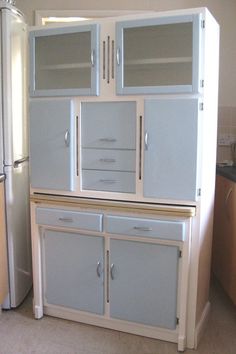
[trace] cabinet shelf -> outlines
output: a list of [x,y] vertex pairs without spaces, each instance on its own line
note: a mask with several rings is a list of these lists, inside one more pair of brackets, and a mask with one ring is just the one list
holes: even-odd
[[191,63],[192,61],[192,57],[170,57],[168,58],[158,58],[144,59],[140,59],[130,60],[124,61],[124,65],[127,66],[141,65],[160,64],[164,64],[187,63]]
[[91,67],[91,63],[87,62],[83,62],[85,63],[75,63],[61,64],[43,65],[40,66],[40,70],[62,70],[75,69],[79,69],[90,68]]

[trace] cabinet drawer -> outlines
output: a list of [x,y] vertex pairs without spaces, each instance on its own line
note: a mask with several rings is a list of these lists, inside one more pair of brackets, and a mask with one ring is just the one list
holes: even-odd
[[117,150],[95,149],[82,149],[82,168],[85,169],[99,170],[120,171],[127,171],[134,172],[135,168],[136,156],[135,151],[131,150]]
[[163,239],[182,241],[184,241],[185,237],[185,226],[184,222],[176,221],[155,220],[151,219],[136,218],[119,216],[112,216],[108,215],[106,219],[106,232],[113,234],[119,234],[131,236],[142,236]]
[[136,102],[90,102],[81,104],[81,117],[82,139],[82,147],[114,149],[136,149]]
[[65,227],[82,229],[102,232],[102,214],[91,213],[71,211],[68,211],[60,209],[41,208],[37,208],[36,213],[36,223],[41,224],[53,226],[61,226]]
[[118,192],[129,193],[135,193],[135,173],[131,172],[120,172],[89,170],[82,170],[82,181],[83,179],[82,185],[83,189],[91,190],[106,191]]

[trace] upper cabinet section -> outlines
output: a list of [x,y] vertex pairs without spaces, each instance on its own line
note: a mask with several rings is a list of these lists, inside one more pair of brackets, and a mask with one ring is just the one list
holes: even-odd
[[98,95],[99,91],[99,82],[98,78],[99,72],[99,25],[94,24],[90,25],[79,25],[79,26],[55,28],[37,30],[30,32],[30,90],[31,96],[60,96],[83,95]]
[[200,14],[192,15],[154,18],[124,21],[116,23],[116,39],[117,49],[116,53],[117,65],[117,69],[116,73],[117,79],[116,85],[118,94],[136,94],[177,93],[181,92],[186,93],[197,92],[199,89],[199,67],[200,27],[201,29]]

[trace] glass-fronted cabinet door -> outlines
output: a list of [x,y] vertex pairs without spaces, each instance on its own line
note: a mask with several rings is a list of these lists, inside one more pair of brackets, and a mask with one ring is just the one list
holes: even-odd
[[116,36],[117,50],[116,54],[117,62],[117,94],[137,94],[162,93],[195,92],[199,91],[199,66],[200,32],[201,24],[200,15],[189,15],[166,17],[143,19],[120,22],[116,23]]
[[31,96],[92,95],[98,95],[99,91],[98,83],[99,57],[99,27],[96,23],[91,25],[82,25],[66,27],[43,29],[35,30],[30,32],[30,90]]

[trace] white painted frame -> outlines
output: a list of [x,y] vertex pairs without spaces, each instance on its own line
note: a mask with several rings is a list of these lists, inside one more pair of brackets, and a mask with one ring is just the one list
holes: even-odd
[[35,10],[35,24],[36,26],[40,26],[44,25],[42,19],[46,17],[86,17],[94,19],[95,18],[111,17],[125,15],[133,14],[146,13],[150,11],[144,10]]

